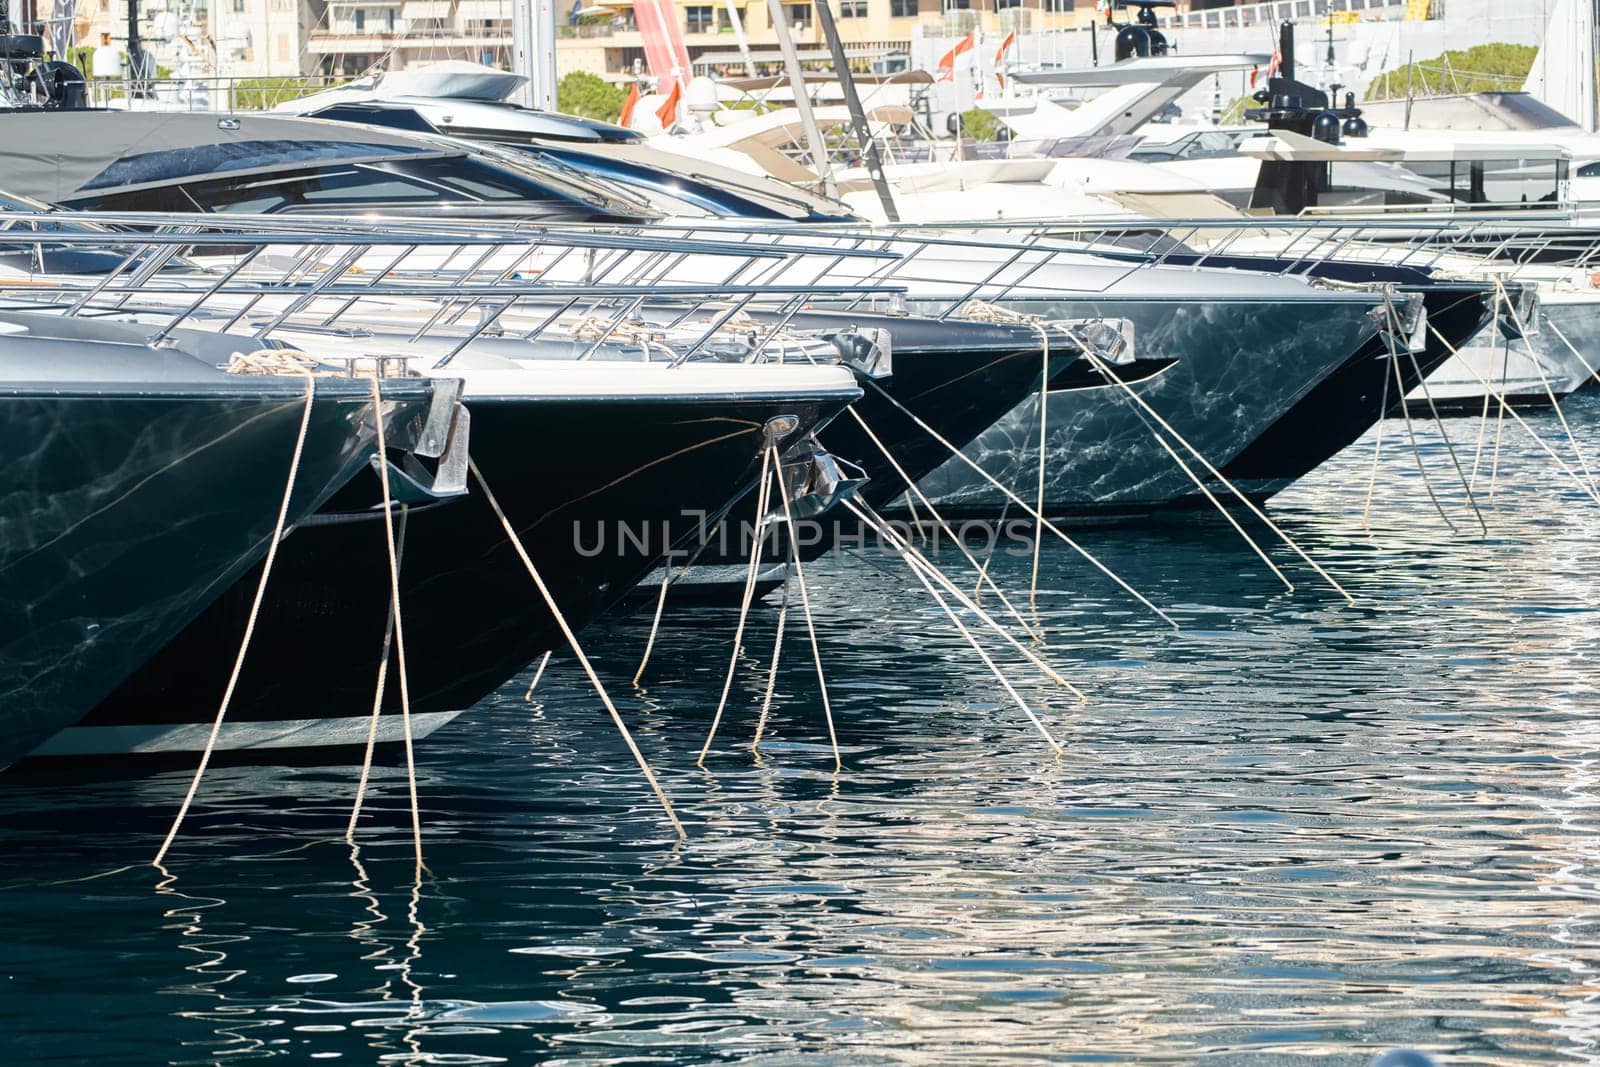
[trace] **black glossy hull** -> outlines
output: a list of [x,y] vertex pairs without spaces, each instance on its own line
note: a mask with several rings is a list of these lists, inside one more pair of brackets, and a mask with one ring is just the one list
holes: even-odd
[[[15,451],[0,473],[0,766],[4,766],[87,714],[265,554],[278,511],[303,410],[302,379],[293,377],[203,388],[184,396],[155,384],[77,393],[56,388],[47,396],[0,393],[0,417]],[[350,381],[317,394],[288,520],[297,522],[350,480],[371,450],[371,403],[362,384]],[[404,388],[411,398],[391,418],[426,412],[427,382]]]
[[[1034,331],[959,321],[950,323],[873,314],[816,312],[796,316],[795,325],[812,329],[841,324],[889,328],[893,335],[893,375],[863,383],[864,397],[817,436],[828,452],[862,468],[868,478],[857,498],[878,509],[903,495],[909,486],[951,458],[949,448],[918,424],[918,419],[959,449],[976,438],[1039,386],[1043,354]],[[736,502],[730,512],[733,531],[725,524],[710,530],[696,562],[705,566],[745,565],[751,545],[739,531],[754,519],[754,495]],[[859,537],[859,523],[839,508],[807,524],[800,537],[801,559],[813,560],[827,553],[841,540]],[[742,577],[736,582],[699,589],[699,600],[715,601],[742,594]],[[782,529],[765,543],[763,557],[768,563],[781,562],[789,553]],[[1051,362],[1054,369],[1069,359],[1065,351]]]
[[[802,429],[837,411],[844,400],[472,400],[471,446],[475,459],[572,627],[581,627],[618,600],[677,543],[756,480],[767,420],[784,413],[798,417]],[[381,520],[304,528],[283,545],[225,730],[224,749],[276,747],[333,750],[365,739],[387,619],[389,581]],[[423,733],[493,692],[538,655],[563,643],[561,635],[483,493],[474,485],[468,496],[442,506],[413,510],[405,519],[401,590],[412,713]],[[159,754],[195,748],[201,725],[212,719],[248,610],[251,576],[239,583],[47,754],[138,751]],[[354,509],[374,502],[377,479],[367,476],[334,499],[331,508]],[[392,668],[384,702],[386,740],[396,736],[400,691]]]
[[1493,288],[1471,283],[1437,283],[1424,286],[1401,286],[1400,292],[1422,292],[1430,326],[1425,349],[1411,359],[1401,353],[1399,383],[1395,382],[1394,359],[1382,335],[1371,340],[1278,419],[1250,445],[1223,468],[1223,474],[1242,491],[1258,499],[1272,496],[1345,449],[1385,416],[1386,404],[1390,408],[1451,356],[1452,347],[1460,348],[1484,327],[1492,316]]

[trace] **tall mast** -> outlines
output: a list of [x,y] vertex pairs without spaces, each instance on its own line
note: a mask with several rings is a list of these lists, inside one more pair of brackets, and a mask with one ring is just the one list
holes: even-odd
[[555,0],[512,0],[512,71],[527,79],[516,95],[519,103],[547,111],[556,111],[556,39]]
[[128,83],[130,96],[140,96],[145,88],[144,56],[138,27],[139,13],[139,0],[128,0],[127,13],[127,37],[126,48],[128,61],[127,68]]

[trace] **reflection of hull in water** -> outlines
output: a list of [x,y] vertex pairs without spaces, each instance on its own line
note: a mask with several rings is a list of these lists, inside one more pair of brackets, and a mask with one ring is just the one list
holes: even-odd
[[1433,409],[1446,416],[1474,416],[1496,407],[1495,396],[1504,396],[1508,405],[1518,408],[1546,407],[1592,382],[1591,367],[1600,367],[1600,299],[1567,300],[1556,294],[1547,296],[1541,306],[1542,328],[1531,337],[1507,342],[1492,324],[1484,329],[1455,356],[1442,364],[1426,381],[1426,390],[1420,387],[1407,394],[1405,407],[1414,416],[1427,417]]
[[[36,337],[4,339],[0,360],[17,377],[11,354],[50,370],[51,382],[0,386],[0,420],[17,453],[0,471],[0,768],[78,721],[266,553],[281,500],[304,408],[304,378],[226,375],[181,353],[117,344],[97,358],[92,342]],[[356,474],[370,449],[373,428],[367,383],[323,381],[312,411],[288,519],[296,523]],[[427,411],[428,382],[389,383],[391,433],[401,445],[401,421]],[[70,360],[100,358],[120,380],[64,379]],[[75,322],[41,325],[40,332],[71,332]]]
[[[1368,313],[1378,302],[1373,297],[1329,293],[1290,302],[1123,297],[1025,301],[1006,307],[1051,318],[1107,318],[1133,321],[1135,354],[1142,359],[1172,357],[1177,360],[1131,387],[1213,464],[1223,466],[1374,335],[1377,323]],[[1145,416],[1120,388],[1104,385],[1049,394],[1045,504],[1047,513],[1060,516],[1141,509],[1175,502],[1193,490],[1193,484],[1152,435]],[[964,451],[991,475],[1030,503],[1036,498],[1039,455],[1039,400],[1036,394],[1012,410]],[[940,509],[952,515],[994,515],[1005,508],[1005,496],[954,458],[921,481],[921,488]]]
[[[598,395],[473,396],[469,377],[472,453],[570,624],[580,628],[617,601],[667,550],[756,479],[768,420],[793,414],[800,434],[856,395],[848,375],[831,368],[790,368],[816,389],[734,389],[724,380],[716,392],[627,396],[620,387]],[[222,738],[226,746],[293,743],[298,759],[312,746],[347,747],[354,731],[364,743],[386,623],[389,581],[381,520],[311,526],[284,542],[228,719],[242,728]],[[411,708],[418,731],[443,725],[561,642],[560,633],[482,492],[474,485],[466,498],[406,515],[401,582]],[[164,753],[194,749],[216,709],[254,591],[247,578],[58,743],[59,750]],[[355,512],[374,503],[375,479],[369,476],[336,497],[329,509]],[[393,663],[383,705],[389,740],[398,739],[399,690]],[[739,380],[749,386],[756,368],[703,368],[709,374],[750,372]]]

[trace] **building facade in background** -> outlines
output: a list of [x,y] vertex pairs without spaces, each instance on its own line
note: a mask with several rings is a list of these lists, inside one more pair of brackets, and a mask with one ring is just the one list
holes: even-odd
[[[172,0],[139,0],[141,42],[163,73],[178,71],[186,61],[195,66],[199,75],[232,78],[292,77],[318,72],[317,61],[309,46],[313,33],[325,18],[325,0],[206,0],[185,4]],[[92,50],[102,45],[126,48],[128,0],[79,0],[73,33],[79,49]]]
[[[502,66],[510,46],[510,7],[500,0],[328,0],[328,19],[308,44],[325,72],[357,73],[381,62],[396,69],[438,59],[464,59]],[[1079,26],[1094,17],[1093,0],[833,0],[835,19],[848,52],[861,69],[892,70],[897,56],[902,67],[918,34],[966,33],[975,28],[998,33]],[[632,0],[588,0],[581,8],[568,8],[558,27],[559,72],[587,71],[615,81],[627,80],[645,55]],[[677,1],[674,6],[696,72],[745,70],[732,15],[725,0],[713,3]],[[763,72],[776,72],[781,63],[765,0],[734,0],[752,58]],[[824,44],[811,2],[791,2],[784,5],[799,47],[819,50]]]
[[[222,78],[289,78],[307,75],[352,76],[374,68],[399,69],[442,60],[464,60],[506,67],[509,56],[512,12],[506,0],[140,0],[145,46],[165,72],[173,72],[186,60],[207,76]],[[912,66],[931,68],[930,56],[976,30],[984,48],[1017,31],[1016,61],[1045,64],[1088,61],[1087,34],[1076,33],[1096,19],[1096,0],[830,0],[841,35],[856,69],[886,73]],[[1162,11],[1163,24],[1191,51],[1234,44],[1226,35],[1244,30],[1252,48],[1265,40],[1262,29],[1282,18],[1315,18],[1332,9],[1343,19],[1437,19],[1483,0],[1302,0],[1244,3],[1234,0],[1180,0],[1176,11]],[[717,0],[639,0],[669,5],[676,13],[696,73],[743,74],[752,61],[760,73],[780,73],[782,63],[764,0]],[[616,82],[628,81],[643,62],[645,47],[629,0],[559,0],[558,72],[587,71]],[[80,48],[125,46],[127,0],[80,0],[72,33]],[[791,0],[784,6],[801,50],[820,60],[824,46],[811,0]],[[746,47],[741,50],[734,13],[743,29]]]

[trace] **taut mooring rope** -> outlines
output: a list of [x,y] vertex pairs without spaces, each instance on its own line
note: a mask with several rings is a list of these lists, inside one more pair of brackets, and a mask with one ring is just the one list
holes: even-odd
[[[1600,503],[1600,493],[1597,493],[1594,486],[1586,482],[1562,460],[1558,453],[1533,430],[1516,410],[1507,402],[1504,394],[1494,390],[1492,382],[1486,379],[1464,359],[1461,364],[1468,369],[1478,381],[1488,389],[1500,405],[1500,419],[1509,414],[1547,455],[1596,503]],[[1430,324],[1429,329],[1455,354],[1457,349]],[[1491,489],[1491,502],[1494,495]]]
[[[847,409],[874,445],[908,487],[907,505],[912,504],[912,496],[922,501],[935,521],[949,536],[953,543],[979,575],[978,586],[980,591],[985,583],[994,591],[1010,615],[1029,636],[1037,640],[1042,638],[1041,634],[1023,618],[1002,589],[988,576],[986,563],[981,564],[966,547],[962,539],[922,491],[860,414],[851,407]],[[912,521],[915,526],[919,521],[913,508]]]
[[[1198,461],[1203,467],[1259,520],[1350,604],[1356,603],[1350,593],[1226,477],[1195,447],[1180,434],[1128,384],[1113,374],[1089,343],[1084,341],[1084,352],[1101,375],[1120,387],[1129,398]],[[1285,584],[1289,584],[1280,571],[1268,560],[1268,564]],[[1253,540],[1245,535],[1247,541],[1255,548]],[[1235,523],[1235,527],[1242,535],[1244,530]],[[1265,559],[1264,553],[1257,547],[1257,553]]]
[[[763,448],[759,488],[756,494],[756,507],[751,549],[729,664],[718,704],[704,743],[697,759],[697,766],[703,766],[720,724],[734,679],[742,646],[742,640],[752,600],[767,528],[767,512],[770,492],[769,469],[775,459],[774,450],[770,443]],[[782,481],[781,461],[776,476]],[[791,539],[795,531],[789,530]]]
[[[355,798],[345,837],[347,843],[354,845],[354,835],[363,806],[375,750],[382,704],[386,689],[388,662],[392,650],[395,616],[395,602],[391,591],[386,616],[385,629],[366,744]],[[402,560],[407,526],[407,517],[403,510],[397,537],[397,554]]]
[[[383,511],[396,668],[399,686],[403,737],[415,859],[419,874],[424,866],[420,822],[420,809],[416,779],[407,664],[399,586],[399,555],[393,517],[393,506],[381,405],[379,372],[375,367],[372,378],[372,393],[377,426],[376,445]],[[358,796],[347,833],[353,834],[355,824],[359,817],[361,797]],[[376,729],[376,716],[381,706],[381,688],[372,727]]]
[[550,592],[517,533],[480,471],[474,459],[469,457],[469,469],[507,535],[511,545],[523,564],[583,670],[597,693],[680,839],[687,836],[685,831],[649,764],[640,750],[556,601]]
[[246,658],[279,545],[283,535],[312,414],[315,394],[315,375],[306,371],[306,391],[302,415],[291,458],[284,492],[252,605],[238,652],[197,768],[174,820],[152,863],[159,868],[178,833],[195,797],[214,750]]
[[[915,576],[1015,702],[1049,745],[1057,756],[1063,755],[1063,748],[1054,738],[966,626],[930,581],[919,562],[919,557],[907,551],[907,559]],[[891,543],[910,548],[910,544],[885,524],[877,524],[880,534],[887,534]],[[864,521],[871,525],[866,513],[856,508],[853,501],[845,502]],[[960,593],[947,586],[959,599]],[[980,618],[985,614],[979,611]]]
[[779,470],[777,484],[785,515],[790,553],[801,595],[801,599],[818,678],[825,718],[837,770],[843,768],[833,721],[829,696],[812,614],[798,546],[798,532],[795,526],[786,485]]
[[887,532],[890,545],[905,555],[908,563],[915,571],[919,569],[935,580],[967,610],[971,612],[1055,684],[1068,690],[1083,703],[1087,703],[1087,696],[1032,650],[1023,645],[995,619],[962,591],[956,584],[905,538],[895,533],[888,523],[876,512],[848,499],[844,505],[859,517],[866,516],[867,525],[882,536]]
[[751,746],[752,752],[757,752],[765,731],[773,701],[781,652],[785,630],[789,596],[789,564],[785,560],[784,569],[784,579],[771,661],[762,707]]
[[550,660],[552,652],[546,651],[541,658],[525,694],[524,701],[529,702]]
[[1037,523],[1060,539],[1125,592],[1177,631],[1180,625],[1167,613],[1155,605],[1096,557],[1008,488],[1002,484],[952,443],[874,381],[869,379],[866,383],[906,415],[920,428],[1013,502],[1020,506]]

